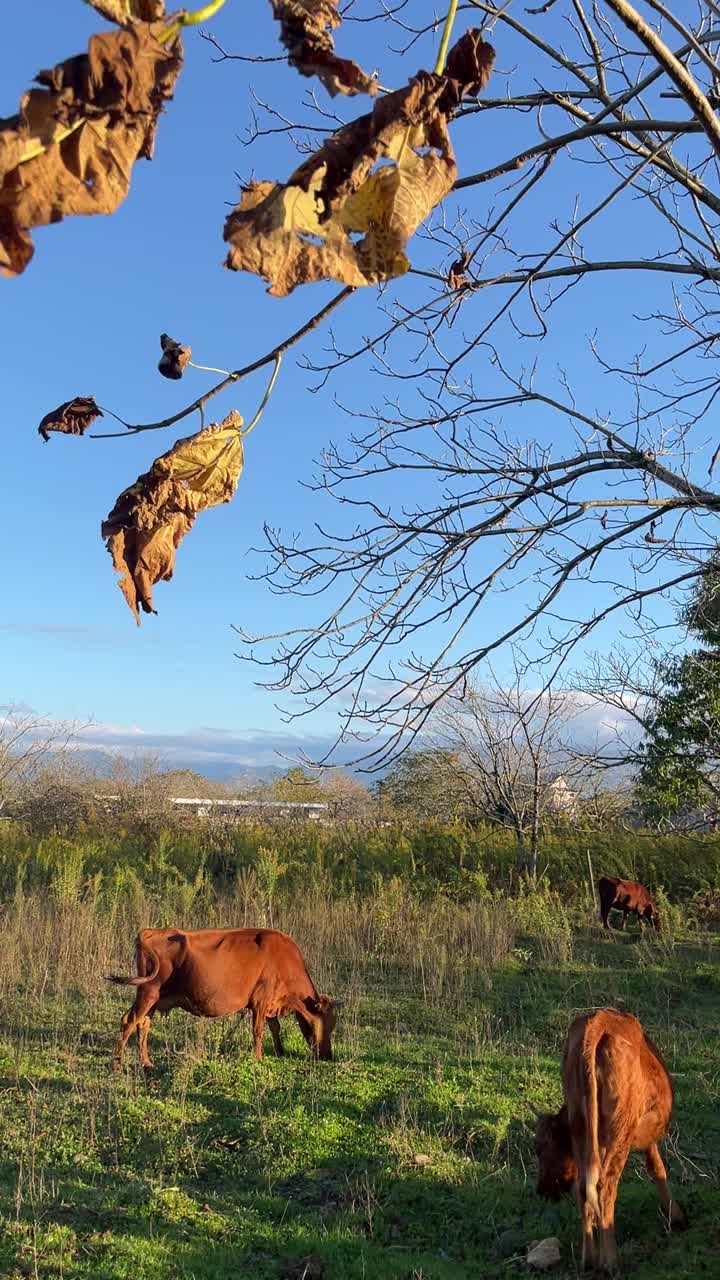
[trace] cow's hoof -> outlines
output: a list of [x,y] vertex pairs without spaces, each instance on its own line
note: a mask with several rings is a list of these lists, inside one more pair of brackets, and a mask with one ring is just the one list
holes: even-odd
[[621,1273],[621,1266],[619,1258],[614,1258],[607,1258],[601,1261],[598,1265],[598,1269],[605,1275],[618,1277]]
[[684,1210],[675,1200],[671,1201],[670,1216],[670,1226],[672,1230],[684,1231],[689,1225],[687,1216]]

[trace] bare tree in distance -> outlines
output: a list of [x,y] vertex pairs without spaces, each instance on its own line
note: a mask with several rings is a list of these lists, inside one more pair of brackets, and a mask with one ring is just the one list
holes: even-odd
[[575,696],[565,690],[529,690],[524,686],[518,665],[510,683],[493,677],[482,686],[467,682],[458,695],[449,695],[439,704],[433,723],[433,738],[439,749],[460,762],[459,774],[466,791],[468,803],[480,815],[512,831],[517,843],[519,869],[536,879],[542,829],[548,822],[571,818],[578,812],[580,786],[590,771],[588,762],[573,755],[568,746],[568,729],[583,709]]
[[[410,276],[383,291],[380,321],[366,336],[334,334],[326,359],[307,365],[314,387],[342,389],[342,372],[356,369],[348,438],[320,456],[314,482],[318,513],[314,536],[291,538],[268,527],[266,576],[274,590],[314,598],[313,616],[275,637],[245,637],[248,655],[267,667],[266,686],[302,699],[289,718],[339,706],[338,742],[356,733],[365,768],[382,769],[429,725],[443,698],[455,695],[511,644],[521,644],[548,687],[575,649],[599,626],[610,632],[645,620],[653,604],[662,611],[706,571],[716,549],[720,494],[713,482],[719,440],[715,422],[720,264],[720,123],[720,14],[713,0],[702,0],[682,19],[657,0],[601,0],[589,8],[577,0],[518,10],[473,0],[460,11],[486,24],[498,53],[491,92],[459,110],[452,128],[459,156],[482,157],[483,168],[465,174],[426,230]],[[428,63],[437,23],[429,10],[379,5],[369,16],[408,54]],[[373,370],[383,391],[376,404],[358,405],[358,379]],[[333,120],[315,118],[318,129],[334,128]]]
[[10,704],[0,708],[0,812],[6,817],[27,787],[32,787],[52,757],[56,760],[65,755],[82,727],[78,724],[58,721],[39,715],[31,709]]

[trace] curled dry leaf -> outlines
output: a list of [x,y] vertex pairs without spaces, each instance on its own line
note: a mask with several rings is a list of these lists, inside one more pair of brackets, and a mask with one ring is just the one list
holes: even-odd
[[244,419],[233,410],[221,424],[213,424],[194,435],[177,441],[171,450],[154,461],[150,470],[121,494],[101,528],[116,571],[122,575],[118,584],[139,625],[139,609],[153,613],[152,587],[158,582],[170,580],[173,574],[176,548],[192,527],[198,512],[231,500],[236,491],[243,464],[243,446],[239,431]]
[[82,436],[89,426],[99,417],[103,416],[93,397],[77,397],[62,404],[44,416],[38,427],[38,431],[45,442],[49,442],[49,432],[55,432]]
[[0,121],[0,271],[11,276],[22,272],[34,254],[29,229],[58,221],[68,214],[112,214],[127,195],[133,165],[139,157],[151,158],[157,122],[164,101],[170,98],[183,61],[178,35],[163,44],[157,39],[165,27],[135,22],[128,28],[91,36],[87,53],[74,57],[35,77],[42,88],[32,89],[22,98],[19,115]]
[[190,346],[183,346],[166,334],[161,334],[160,341],[163,353],[157,367],[162,375],[170,379],[177,380],[181,378],[185,368],[191,357],[192,352]]
[[479,92],[488,81],[496,54],[473,30],[462,37],[448,58],[448,72],[441,76],[420,71],[406,87],[381,98],[370,113],[341,128],[284,183],[254,182],[245,190],[239,205],[226,220],[224,236],[231,246],[226,264],[230,269],[251,271],[270,281],[270,295],[287,296],[297,285],[331,278],[352,287],[372,284],[404,274],[410,265],[405,250],[407,240],[452,187],[458,171],[446,123],[464,94]]
[[109,20],[122,26],[135,19],[147,22],[153,22],[163,18],[165,10],[163,0],[85,0],[96,10]]
[[466,286],[469,282],[466,275],[466,272],[472,257],[471,252],[465,252],[450,267],[447,278],[447,285],[451,290],[456,291]]
[[306,76],[317,76],[331,95],[341,94],[352,95],[359,92],[376,93],[377,83],[352,61],[340,58],[335,52],[331,31],[340,25],[341,19],[338,10],[338,0],[271,0],[274,15],[281,25],[281,39],[287,49],[289,63]]

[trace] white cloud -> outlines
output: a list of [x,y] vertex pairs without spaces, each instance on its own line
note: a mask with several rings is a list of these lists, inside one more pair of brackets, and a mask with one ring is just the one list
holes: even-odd
[[199,772],[230,774],[233,768],[244,769],[275,767],[284,769],[306,757],[319,758],[325,755],[332,745],[330,738],[317,735],[307,736],[261,729],[249,729],[241,732],[206,726],[190,728],[181,733],[170,733],[108,723],[99,723],[80,729],[74,741],[74,749],[131,756],[158,756],[163,768],[191,768]]

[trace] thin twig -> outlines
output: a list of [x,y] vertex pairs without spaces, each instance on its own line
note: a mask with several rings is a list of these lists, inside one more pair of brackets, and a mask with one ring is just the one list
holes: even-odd
[[128,425],[125,433],[90,433],[90,437],[95,439],[126,437],[132,434],[169,427],[196,411],[201,411],[209,400],[232,384],[238,381],[275,360],[320,324],[343,301],[356,291],[353,286],[347,286],[300,328],[265,355],[248,365],[229,374],[225,379],[178,413],[155,423]]
[[650,52],[673,81],[696,117],[700,120],[716,154],[720,157],[720,124],[706,96],[685,66],[671,51],[657,33],[648,25],[637,11],[625,0],[606,0],[609,6]]
[[557,151],[577,141],[596,136],[609,136],[627,134],[645,134],[650,131],[681,134],[703,132],[704,126],[700,121],[690,118],[686,120],[648,120],[641,123],[630,120],[594,122],[548,139],[483,172],[460,179],[453,185],[455,191],[491,180],[520,168],[533,159],[541,155]]

